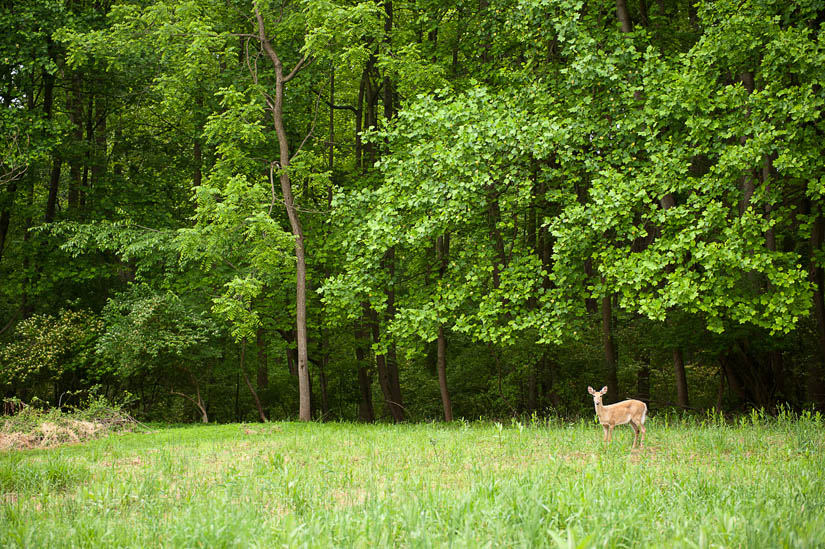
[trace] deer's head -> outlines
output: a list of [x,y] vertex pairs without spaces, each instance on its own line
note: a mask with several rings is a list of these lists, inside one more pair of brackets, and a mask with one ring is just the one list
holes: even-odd
[[593,396],[595,405],[598,406],[602,404],[602,397],[607,391],[607,386],[603,387],[601,391],[595,391],[592,387],[588,386],[588,392]]

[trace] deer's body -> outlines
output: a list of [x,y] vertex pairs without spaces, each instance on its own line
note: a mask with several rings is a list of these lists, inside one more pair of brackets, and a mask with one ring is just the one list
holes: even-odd
[[644,424],[648,408],[644,402],[637,400],[627,400],[614,404],[605,406],[602,402],[602,396],[608,391],[606,386],[600,391],[595,391],[592,387],[588,387],[588,391],[594,398],[594,407],[604,431],[604,440],[606,444],[612,441],[612,430],[617,425],[630,424],[634,431],[633,449],[641,433],[640,449],[643,445],[646,430]]

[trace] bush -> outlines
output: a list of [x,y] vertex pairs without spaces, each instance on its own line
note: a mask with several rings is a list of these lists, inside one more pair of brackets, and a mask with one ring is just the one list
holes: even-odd
[[13,340],[0,348],[0,382],[16,389],[35,390],[44,385],[59,381],[66,376],[90,383],[97,382],[109,373],[95,354],[96,342],[103,329],[102,320],[92,312],[85,310],[61,310],[57,316],[47,315],[34,315],[21,321],[16,327]]

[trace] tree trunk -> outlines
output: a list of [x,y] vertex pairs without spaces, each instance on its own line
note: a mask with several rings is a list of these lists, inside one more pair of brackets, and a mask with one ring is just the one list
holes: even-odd
[[244,380],[252,396],[256,406],[261,422],[267,422],[267,418],[260,400],[257,393],[248,376],[244,368],[242,372]]
[[334,115],[335,109],[335,71],[333,66],[330,75],[330,82],[329,101],[330,105],[329,118],[329,134],[328,167],[331,182],[328,188],[327,207],[330,208],[332,200],[332,186],[334,183],[333,171],[334,167],[334,155],[335,133]]
[[108,159],[107,111],[105,100],[98,98],[95,102],[95,125],[93,129],[93,141],[90,141],[90,150],[93,150],[91,166],[91,175],[90,190],[101,186],[106,174]]
[[[372,73],[376,61],[374,55],[368,60],[364,74],[364,121],[363,128],[368,130],[374,128],[377,123],[377,114],[378,90],[374,89],[373,82],[371,78]],[[366,143],[362,143],[362,165],[365,171],[375,165],[377,158],[377,152],[374,140],[370,140]],[[366,154],[366,164],[364,164],[363,154]]]
[[[32,234],[31,229],[33,225],[33,221],[31,213],[24,218],[23,229],[24,252],[23,263],[23,272],[31,273],[25,279],[21,294],[21,307],[23,318],[29,318],[35,311],[30,299],[30,292],[35,286],[36,281],[35,277],[39,274],[36,268],[32,274],[30,270],[31,260],[34,255],[30,242]],[[26,182],[27,184],[27,191],[26,204],[28,213],[34,211],[34,183],[33,178],[28,177]]]
[[297,377],[298,373],[297,364],[298,360],[297,353],[297,349],[291,348],[291,344],[295,341],[294,330],[287,331],[281,331],[281,335],[288,344],[285,350],[286,354],[288,369],[291,376]]
[[745,402],[748,400],[747,393],[736,371],[735,372],[734,362],[736,362],[729,357],[723,357],[720,361],[724,371],[728,386],[734,394],[738,397],[741,402]]
[[644,27],[648,27],[650,23],[649,20],[649,12],[647,2],[646,0],[640,0],[639,5],[639,14],[640,24]]
[[717,389],[716,399],[714,408],[718,413],[722,413],[722,403],[726,381],[726,376],[724,364],[720,364],[719,377],[719,383]]
[[268,422],[262,406],[261,402],[255,389],[251,383],[246,371],[245,364],[245,354],[247,343],[246,339],[244,338],[241,345],[240,368],[245,382],[253,398],[260,418],[263,423]]
[[[203,168],[202,149],[201,135],[203,131],[203,125],[201,121],[201,116],[197,116],[196,129],[196,134],[194,135],[192,152],[193,166],[193,187],[199,187],[202,183],[202,172]],[[202,112],[203,104],[203,99],[199,94],[195,101],[198,113]]]
[[602,298],[601,308],[602,318],[602,339],[605,359],[608,395],[611,395],[611,399],[614,403],[619,400],[619,390],[617,372],[617,354],[613,332],[613,325],[611,296],[607,295]]
[[[451,401],[447,385],[446,366],[446,356],[447,342],[443,324],[438,326],[437,345],[437,367],[439,383],[445,421],[450,423],[453,419]],[[449,233],[437,238],[436,246],[438,255],[439,269],[439,276],[442,281],[446,274],[449,257]]]
[[811,363],[807,375],[808,394],[819,410],[825,410],[825,281],[823,275],[823,269],[816,262],[816,255],[821,248],[825,239],[825,220],[821,212],[817,212],[810,238],[810,250],[809,279],[813,286],[814,313],[816,320],[816,327],[817,341],[820,352],[819,361]]
[[235,421],[239,423],[241,422],[240,401],[240,382],[241,376],[239,371],[236,376],[235,406]]
[[[539,189],[536,182],[537,178],[537,167],[534,160],[531,167],[531,177],[533,181],[533,185],[531,191],[531,206],[526,213],[526,243],[529,251],[537,256],[541,257],[538,248],[537,219],[539,208]],[[535,361],[528,364],[528,369],[527,382],[528,386],[527,395],[527,409],[532,412],[537,410],[538,404],[538,385],[537,372],[543,360],[543,356],[539,356]],[[528,297],[527,307],[529,311],[534,311],[537,307],[537,303],[536,292],[531,291]]]
[[[357,363],[359,387],[361,396],[359,406],[359,420],[373,423],[375,419],[372,397],[371,382],[369,371],[367,364],[367,352],[364,346],[369,345],[369,335],[361,323],[356,329],[355,334],[355,350]],[[362,322],[367,322],[366,315]]]
[[[392,396],[391,404],[395,409],[393,416],[402,419],[404,414],[397,355],[395,342],[391,342],[387,354],[387,370],[389,386]],[[387,293],[387,314],[389,319],[393,319],[395,315],[395,291],[394,287],[395,269],[395,248],[391,246],[385,257],[387,270],[389,274],[390,281]],[[389,121],[395,117],[394,84],[386,72],[383,79],[383,112],[385,120]],[[384,32],[383,43],[386,55],[390,55],[392,46],[392,31],[394,23],[393,5],[392,0],[384,0]]]
[[199,138],[195,138],[193,145],[193,186],[197,187],[202,184],[202,145]]
[[[787,399],[785,380],[784,363],[781,350],[773,349],[768,352],[773,380],[774,392],[774,402],[778,399]],[[773,167],[773,160],[771,156],[766,156],[762,170],[762,182],[765,187],[766,194],[770,196],[770,191],[771,185],[776,176],[776,171]],[[771,226],[766,232],[765,236],[767,249],[772,252],[777,252],[776,238],[774,229]],[[765,216],[768,221],[772,218],[773,206],[769,201],[765,206]],[[767,287],[770,289],[770,282]]]
[[686,410],[689,406],[688,388],[687,384],[686,375],[682,350],[678,348],[673,348],[673,356],[674,370],[677,393],[677,403],[682,408]]
[[[695,0],[687,0],[687,7],[688,17],[689,23],[694,30],[699,31],[698,14],[696,7],[696,3]],[[662,6],[662,13],[664,16],[664,9]]]
[[[385,74],[383,84],[384,117],[388,121],[393,118],[395,114],[393,96],[393,85],[390,78]],[[391,46],[391,34],[393,26],[393,5],[392,0],[384,0],[384,8],[385,12],[384,25],[384,44],[386,49],[385,54],[390,54]]]
[[454,40],[451,49],[452,56],[451,61],[451,76],[455,79],[458,75],[458,56],[463,27],[462,26],[463,12],[460,6],[457,11],[456,19],[457,27],[454,36]]
[[496,254],[494,261],[492,272],[492,280],[494,288],[500,288],[500,277],[501,269],[507,265],[507,257],[503,237],[499,228],[499,223],[501,219],[500,207],[497,196],[494,196],[494,188],[488,188],[486,193],[488,222],[488,226]]
[[447,385],[446,370],[446,338],[443,325],[438,327],[437,354],[437,358],[438,376],[445,421],[450,422],[453,420],[452,407]]
[[533,412],[538,410],[538,371],[543,361],[543,357],[540,357],[535,361],[528,364],[528,374],[527,383],[528,381],[527,407],[528,411]]
[[362,421],[371,423],[375,421],[374,411],[371,394],[371,383],[369,374],[367,368],[364,366],[359,366],[357,372],[361,397],[359,405],[359,419]]
[[[376,364],[379,376],[379,384],[382,390],[387,408],[396,423],[404,420],[403,408],[400,402],[394,399],[397,398],[393,391],[387,363],[387,357],[383,354],[376,354]],[[365,314],[370,320],[372,336],[373,340],[376,344],[380,342],[380,327],[377,313],[369,307]]]
[[[745,212],[750,205],[756,186],[756,181],[755,172],[743,174],[741,181],[742,197],[740,200],[739,211],[741,216]],[[740,74],[740,79],[744,87],[750,95],[755,91],[755,85],[753,73],[746,71]],[[744,117],[750,117],[750,107],[745,107]],[[745,145],[748,139],[745,135],[740,138],[740,144]]]
[[632,32],[632,23],[627,9],[626,0],[616,0],[617,17],[620,23],[622,33],[628,33]]
[[[330,412],[328,396],[328,380],[326,374],[326,370],[329,360],[328,351],[325,349],[322,353],[321,361],[319,367],[319,384],[321,392],[321,418],[325,421],[328,417]],[[326,337],[322,343],[322,346],[326,347]]]
[[[492,37],[490,31],[484,28],[483,34],[480,38],[481,44],[481,59],[483,64],[487,65],[491,61]],[[489,16],[488,12],[489,8],[489,0],[479,0],[478,7],[479,16],[482,21],[489,20]]]
[[44,220],[47,223],[52,223],[55,219],[59,186],[60,177],[62,162],[60,158],[56,157],[57,153],[55,151],[55,156],[53,163],[49,181],[49,188],[45,213]]
[[[72,139],[76,144],[83,142],[83,119],[84,115],[82,103],[80,99],[81,95],[80,89],[81,85],[81,80],[79,74],[73,73],[71,80],[71,88],[67,93],[67,109],[69,117],[72,123]],[[69,174],[67,204],[67,210],[72,211],[77,209],[80,203],[81,167],[82,162],[80,157],[77,153],[73,153],[69,160]]]
[[651,374],[649,364],[645,363],[639,370],[637,376],[637,381],[636,398],[646,403],[650,403],[650,378]]
[[91,189],[90,179],[90,175],[92,163],[92,153],[94,146],[95,133],[94,116],[94,98],[90,92],[88,99],[85,122],[86,148],[84,160],[82,166],[81,184],[79,188],[78,203],[81,209],[85,209],[88,203],[89,194]]
[[280,185],[292,232],[295,239],[296,273],[296,335],[298,356],[299,406],[299,419],[303,421],[311,421],[310,388],[307,348],[306,300],[306,267],[303,230],[293,196],[289,173],[290,154],[286,131],[284,125],[283,112],[284,90],[285,84],[295,76],[302,66],[305,58],[298,62],[289,75],[284,75],[282,63],[267,37],[264,22],[256,3],[254,7],[257,23],[258,38],[264,50],[271,61],[276,73],[275,95],[274,100],[268,101],[279,145],[279,160],[278,164]]
[[[62,162],[56,150],[53,153],[53,159],[52,168],[49,180],[49,186],[44,219],[46,223],[54,222],[56,211],[61,169]],[[44,110],[47,119],[51,119],[52,115],[53,99],[53,93],[55,80],[54,76],[45,71],[43,72],[44,88]],[[51,46],[51,39],[49,41]]]
[[206,406],[202,399],[197,379],[188,368],[183,368],[185,372],[189,374],[191,380],[196,394],[196,399],[194,399],[190,396],[180,392],[171,391],[172,394],[185,398],[194,404],[198,409],[201,414],[201,419],[203,423],[209,423]]
[[6,191],[6,204],[0,213],[0,261],[2,259],[6,241],[10,225],[11,215],[12,208],[13,208],[17,185],[16,181],[11,181],[6,186],[5,193]]
[[[395,409],[394,416],[403,420],[404,416],[403,402],[400,384],[400,377],[395,342],[390,342],[387,354],[387,371],[389,387],[392,397],[391,404]],[[395,248],[391,247],[387,252],[385,259],[390,281],[387,293],[387,315],[390,320],[394,318],[396,313],[395,304],[395,291],[394,287],[395,271]]]
[[362,171],[364,167],[363,162],[363,152],[361,135],[362,129],[362,124],[364,112],[364,103],[366,87],[368,76],[367,68],[364,68],[359,86],[359,90],[355,113],[354,136],[354,149],[355,167],[357,172]]
[[[268,357],[265,338],[264,327],[259,327],[256,333],[257,361],[256,378],[256,383],[258,394],[268,392]],[[267,414],[267,402],[262,402],[263,414]],[[264,400],[269,400],[266,396]]]

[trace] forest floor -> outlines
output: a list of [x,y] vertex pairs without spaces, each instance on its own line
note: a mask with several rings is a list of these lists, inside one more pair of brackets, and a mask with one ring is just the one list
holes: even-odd
[[368,425],[341,423],[277,423],[158,427],[149,432],[120,432],[86,442],[41,449],[0,451],[0,547],[179,547],[444,547],[825,547],[825,423],[820,416],[769,418],[754,414],[730,423],[715,417],[685,420],[656,416],[648,418],[646,447],[631,451],[632,431],[627,427],[616,428],[613,445],[604,448],[601,427],[591,421],[540,421],[523,423],[455,422],[451,424]]

